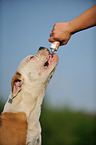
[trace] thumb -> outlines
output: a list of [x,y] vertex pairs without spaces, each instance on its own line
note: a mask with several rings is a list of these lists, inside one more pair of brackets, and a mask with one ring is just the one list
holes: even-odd
[[55,41],[53,37],[51,37],[47,40],[50,42],[54,42]]

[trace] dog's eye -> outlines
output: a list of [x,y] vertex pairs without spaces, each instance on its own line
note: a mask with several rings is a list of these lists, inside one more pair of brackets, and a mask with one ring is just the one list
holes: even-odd
[[44,67],[47,66],[48,68],[49,64],[48,61],[44,63]]
[[31,59],[35,56],[31,56],[30,59]]

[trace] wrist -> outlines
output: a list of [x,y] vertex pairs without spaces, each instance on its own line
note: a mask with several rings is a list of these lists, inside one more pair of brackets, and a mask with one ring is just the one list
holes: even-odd
[[69,21],[68,24],[70,34],[72,35],[76,33],[75,26],[73,22],[74,21]]

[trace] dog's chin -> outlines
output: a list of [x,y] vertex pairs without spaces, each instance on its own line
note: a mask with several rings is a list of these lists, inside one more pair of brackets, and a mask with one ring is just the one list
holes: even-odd
[[57,64],[52,70],[46,80],[46,82],[49,82],[53,76],[57,66]]

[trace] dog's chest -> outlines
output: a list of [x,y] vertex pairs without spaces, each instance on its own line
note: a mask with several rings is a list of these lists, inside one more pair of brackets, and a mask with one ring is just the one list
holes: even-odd
[[9,145],[7,144],[14,145],[18,145],[16,144],[20,145],[18,144],[22,145],[26,145],[27,134],[27,130],[28,126],[27,123],[27,119],[25,113],[19,112],[21,113],[13,113],[5,112],[7,113],[3,113],[0,117],[0,145]]

